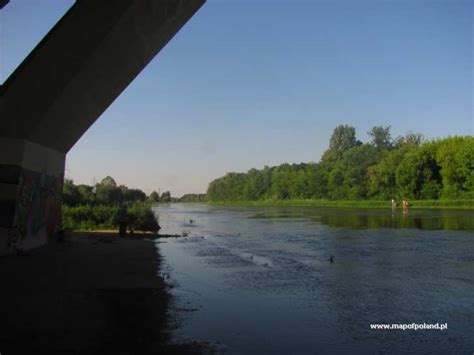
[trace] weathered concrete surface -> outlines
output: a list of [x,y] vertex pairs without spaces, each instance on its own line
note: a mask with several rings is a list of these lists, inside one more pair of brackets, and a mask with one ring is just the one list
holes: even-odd
[[60,224],[61,212],[61,199],[65,158],[65,154],[44,146],[26,140],[7,138],[0,138],[0,195],[0,255],[12,250],[26,250],[46,243],[49,236],[53,235]]
[[65,155],[84,133],[139,73],[203,4],[205,0],[114,0],[108,1],[78,0],[45,37],[0,88],[0,215],[0,255],[9,250],[26,249],[43,243],[59,223]]

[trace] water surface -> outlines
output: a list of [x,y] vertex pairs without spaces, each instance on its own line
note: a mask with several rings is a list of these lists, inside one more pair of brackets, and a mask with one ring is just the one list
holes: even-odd
[[[210,341],[227,354],[291,353],[296,354],[327,353],[449,353],[472,353],[474,346],[474,212],[457,210],[414,210],[406,215],[385,210],[298,208],[219,207],[195,204],[172,204],[156,207],[163,233],[183,234],[188,237],[158,242],[165,261],[164,274],[172,284],[176,301],[172,312],[179,320],[174,333],[175,339]],[[372,323],[448,323],[448,330],[370,330]]]

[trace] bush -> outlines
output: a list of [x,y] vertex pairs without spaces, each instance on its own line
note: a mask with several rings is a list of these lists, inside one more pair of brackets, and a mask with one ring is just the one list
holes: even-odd
[[[62,210],[63,216],[63,224],[64,228],[76,230],[114,229],[119,227],[119,206],[93,205],[84,205],[72,207],[65,205]],[[136,202],[128,206],[126,220],[130,230],[149,231],[156,233],[160,228],[158,224],[157,219],[151,208],[151,205],[143,202]]]
[[117,218],[117,213],[118,209],[116,206],[94,205],[84,205],[72,207],[64,205],[62,210],[63,216],[63,224],[64,228],[83,230],[102,229],[109,229],[118,227]]
[[128,208],[127,214],[128,218],[128,224],[131,230],[135,230],[146,231],[150,231],[154,233],[158,232],[160,228],[158,224],[157,219],[152,209],[150,204],[144,203],[132,203]]

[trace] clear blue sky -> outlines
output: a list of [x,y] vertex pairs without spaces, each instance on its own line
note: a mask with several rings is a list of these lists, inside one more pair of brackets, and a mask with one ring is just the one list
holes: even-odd
[[[350,124],[356,127],[359,139],[367,140],[366,132],[374,125],[391,125],[394,137],[409,130],[421,132],[429,138],[458,134],[473,134],[473,1],[393,0],[275,1],[209,0],[204,6],[123,93],[68,153],[66,175],[81,183],[91,183],[107,175],[113,176],[120,183],[150,191],[154,189],[169,190],[176,196],[190,192],[204,192],[209,181],[229,171],[242,171],[285,162],[318,161],[327,144],[333,128],[339,124]],[[16,0],[7,5],[1,13],[1,81],[5,80],[24,57],[65,11],[72,1],[52,0]]]

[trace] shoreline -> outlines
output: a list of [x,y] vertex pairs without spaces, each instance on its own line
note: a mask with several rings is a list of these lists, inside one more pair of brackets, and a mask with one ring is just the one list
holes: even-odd
[[94,354],[146,354],[165,353],[169,354],[200,353],[205,345],[197,343],[171,344],[169,307],[171,299],[167,284],[158,274],[163,260],[154,241],[135,238],[111,238],[103,233],[87,232],[66,232],[60,242],[51,242],[44,246],[19,255],[8,255],[0,258],[0,274],[2,285],[0,311],[2,318],[0,329],[0,352],[7,354],[45,353],[54,354],[71,353]]
[[[355,200],[351,201],[347,200],[310,200],[269,200],[247,201],[217,201],[195,202],[206,204],[220,206],[235,206],[258,207],[308,207],[331,208],[352,208],[375,209],[391,209],[390,201],[372,200]],[[474,200],[419,200],[417,201],[410,201],[410,209],[449,209],[474,210]],[[397,209],[401,211],[402,208],[400,204]]]

